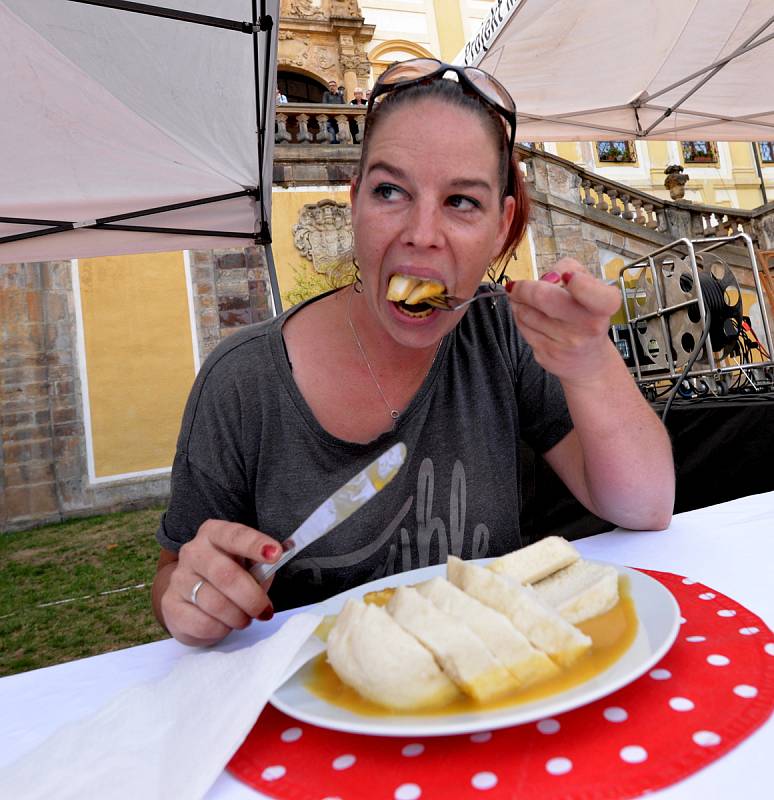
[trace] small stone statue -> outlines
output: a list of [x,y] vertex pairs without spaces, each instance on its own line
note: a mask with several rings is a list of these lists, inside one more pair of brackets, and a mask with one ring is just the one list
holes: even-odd
[[672,200],[683,200],[685,193],[685,185],[689,179],[689,175],[685,173],[682,165],[676,164],[672,164],[667,166],[664,171],[667,176],[664,182],[664,186],[668,189]]

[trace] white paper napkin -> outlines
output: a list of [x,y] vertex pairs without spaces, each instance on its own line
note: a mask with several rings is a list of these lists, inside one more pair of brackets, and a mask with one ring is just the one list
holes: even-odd
[[322,619],[317,615],[301,613],[290,618],[274,635],[249,647],[228,653],[200,650],[184,656],[165,678],[127,689],[95,714],[60,729],[35,749],[0,772],[0,797],[18,800],[116,799],[139,800],[169,800],[201,798],[216,780],[253,725],[270,696],[281,683],[291,662]]

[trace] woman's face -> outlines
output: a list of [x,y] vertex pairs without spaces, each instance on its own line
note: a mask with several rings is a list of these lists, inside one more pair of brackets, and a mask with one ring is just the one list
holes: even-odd
[[369,141],[368,155],[357,189],[351,188],[352,222],[364,292],[372,313],[394,340],[406,346],[427,347],[453,328],[462,314],[434,310],[427,316],[410,315],[385,297],[390,279],[395,273],[442,282],[450,295],[470,297],[504,243],[514,211],[513,197],[500,200],[499,155],[491,134],[475,113],[428,98],[396,109],[382,120]]

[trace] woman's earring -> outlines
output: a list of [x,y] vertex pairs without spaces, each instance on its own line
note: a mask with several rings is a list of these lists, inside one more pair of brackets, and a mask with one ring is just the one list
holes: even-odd
[[354,278],[354,283],[353,288],[356,293],[363,293],[363,284],[361,279],[359,266],[355,257],[353,255],[352,262],[355,269]]

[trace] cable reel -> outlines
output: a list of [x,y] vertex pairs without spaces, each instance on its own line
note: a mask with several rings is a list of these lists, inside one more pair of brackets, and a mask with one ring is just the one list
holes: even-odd
[[[638,317],[654,314],[661,308],[664,313],[636,321],[634,328],[639,341],[641,358],[653,368],[668,370],[667,348],[669,346],[675,368],[679,370],[685,365],[704,332],[699,297],[689,259],[666,256],[656,264],[661,304],[653,278],[653,270],[646,268],[641,269],[634,291],[634,303]],[[738,281],[729,266],[714,253],[696,253],[696,265],[705,313],[709,312],[710,324],[709,339],[713,352],[724,358],[735,352],[742,325],[742,297]]]

